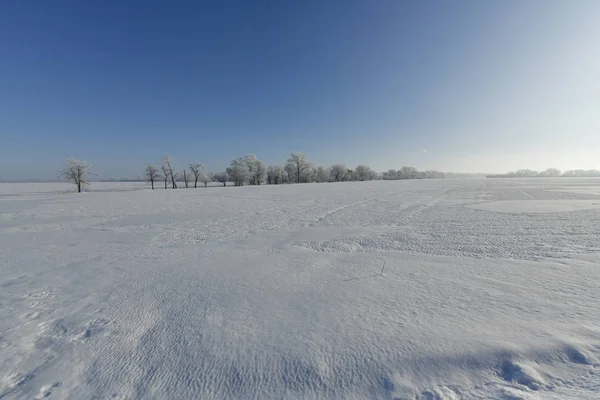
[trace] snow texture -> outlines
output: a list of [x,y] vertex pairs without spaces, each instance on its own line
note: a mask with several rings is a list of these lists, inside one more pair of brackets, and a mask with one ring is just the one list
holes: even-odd
[[0,184],[0,399],[484,399],[598,399],[600,391],[600,185],[599,179],[549,179],[393,181],[151,191],[130,183],[132,191],[124,191],[126,184],[92,184],[93,193],[62,193],[73,188],[59,184]]

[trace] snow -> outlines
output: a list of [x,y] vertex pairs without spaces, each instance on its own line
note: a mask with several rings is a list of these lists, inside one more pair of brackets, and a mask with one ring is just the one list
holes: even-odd
[[600,208],[600,198],[597,200],[536,200],[538,201],[523,200],[493,201],[469,206],[472,208],[488,211],[512,213],[555,212],[565,212],[583,209]]
[[0,184],[0,399],[160,398],[265,399],[327,398],[342,399],[596,399],[600,390],[600,268],[600,185],[597,179],[554,179],[526,179],[393,181],[150,191],[133,182],[127,192],[124,183],[92,185],[93,192],[74,194],[61,184]]

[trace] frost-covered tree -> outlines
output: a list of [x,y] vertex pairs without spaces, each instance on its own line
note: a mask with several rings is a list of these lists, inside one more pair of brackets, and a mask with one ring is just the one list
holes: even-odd
[[538,175],[538,172],[533,170],[527,169],[520,169],[522,170],[517,170],[516,173],[519,177],[534,177]]
[[413,167],[403,166],[399,172],[398,170],[398,178],[401,179],[417,179],[418,177],[418,172],[416,168]]
[[259,160],[254,154],[249,154],[244,156],[242,160],[242,164],[246,166],[247,172],[247,183],[251,185],[259,185],[264,182],[266,171],[266,169],[263,161]]
[[272,165],[268,167],[267,172],[267,180],[268,184],[281,184],[283,180],[283,174],[284,172],[282,167],[277,165]]
[[61,173],[62,178],[75,184],[77,188],[78,193],[80,193],[88,187],[89,183],[87,177],[87,176],[92,165],[84,161],[78,160],[74,158],[69,158],[66,163]]
[[553,177],[557,177],[561,176],[561,171],[557,169],[553,168],[549,168],[545,171],[548,176]]
[[355,180],[361,181],[374,180],[376,177],[376,172],[372,170],[369,166],[365,165],[358,165],[354,172],[355,176]]
[[168,189],[169,171],[166,165],[162,164],[161,167],[162,173],[163,173],[162,177],[164,181],[164,186],[165,190]]
[[330,169],[330,175],[331,179],[335,182],[340,182],[345,180],[345,176],[347,172],[347,168],[345,165],[341,164],[334,164]]
[[296,183],[300,183],[306,172],[311,166],[309,161],[304,153],[294,152],[295,153],[290,153],[290,157],[287,161],[286,167],[289,165],[291,170],[293,170]]
[[263,162],[254,155],[250,154],[232,161],[229,168],[227,168],[227,173],[236,186],[241,186],[245,184],[256,185],[260,185],[264,180],[266,169]]
[[183,177],[184,183],[186,188],[190,188],[189,187],[190,174],[187,174],[187,170],[185,168],[183,171]]
[[213,179],[215,182],[219,182],[223,184],[224,188],[229,180],[229,177],[227,173],[228,172],[219,172],[221,173],[217,173],[213,174]]
[[387,180],[394,180],[398,179],[398,174],[396,170],[392,169],[391,169],[382,174],[382,179]]
[[329,168],[324,168],[326,167],[319,166],[316,170],[314,174],[314,181],[319,183],[328,182],[329,180],[330,173]]
[[158,170],[154,165],[150,164],[146,167],[145,171],[145,175],[147,182],[151,183],[152,190],[154,190],[154,182],[159,179],[160,179],[159,171]]
[[283,177],[284,177],[283,182],[286,183],[294,183],[296,179],[295,176],[294,165],[290,163],[287,163],[284,168],[284,172]]
[[445,174],[441,172],[433,170],[427,170],[429,171],[425,171],[424,174],[426,179],[435,179],[444,178],[445,176]]
[[201,178],[203,174],[202,173],[204,166],[202,163],[194,163],[189,165],[189,168],[192,174],[194,181],[194,188],[197,188],[197,185]]
[[201,182],[204,183],[205,187],[207,187],[208,183],[212,182],[213,178],[212,174],[210,173],[202,173],[200,179]]
[[256,166],[258,160],[256,156],[252,154],[248,154],[241,158],[241,165],[245,166],[246,172],[246,179],[248,184],[252,185],[256,185],[256,172],[257,164]]
[[254,177],[254,183],[255,185],[259,185],[264,182],[265,177],[266,173],[266,169],[263,161],[257,159],[254,163],[254,169],[253,173]]
[[317,169],[316,167],[312,167],[308,169],[307,169],[304,176],[303,182],[309,183],[316,182],[317,182]]
[[346,173],[344,177],[344,181],[350,181],[354,180],[355,176],[355,174],[353,170],[351,169],[347,169]]
[[243,186],[246,181],[247,181],[248,177],[248,169],[245,158],[241,157],[232,161],[230,165],[226,171],[230,178],[233,182],[235,186]]
[[163,170],[170,179],[172,184],[172,188],[175,189],[177,188],[176,180],[177,178],[176,174],[174,170],[173,163],[171,157],[167,156],[162,157],[162,162]]

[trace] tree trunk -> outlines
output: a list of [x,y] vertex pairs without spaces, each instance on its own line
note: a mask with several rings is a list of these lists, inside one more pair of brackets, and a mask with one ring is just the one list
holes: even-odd
[[153,191],[154,189],[154,182],[155,181],[151,180],[151,185]]
[[195,181],[194,188],[197,188],[198,179],[196,177]]
[[205,184],[205,189],[207,186],[207,184],[208,182],[203,183]]

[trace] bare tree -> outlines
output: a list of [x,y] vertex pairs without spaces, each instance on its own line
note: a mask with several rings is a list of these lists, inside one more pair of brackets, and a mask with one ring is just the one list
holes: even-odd
[[160,179],[160,175],[158,173],[159,171],[154,165],[150,164],[146,167],[145,172],[145,174],[147,181],[151,183],[152,190],[154,190],[154,182],[159,179]]
[[330,169],[330,175],[333,181],[337,182],[344,181],[346,173],[347,173],[347,168],[345,165],[341,164],[334,164]]
[[208,184],[208,183],[212,182],[213,177],[211,173],[202,173],[200,178],[201,182],[203,182],[205,186],[206,188]]
[[173,165],[171,157],[165,155],[162,159],[163,171],[165,171],[165,173],[170,179],[172,184],[172,188],[175,189],[177,188],[176,179],[176,174],[174,171]]
[[88,171],[92,165],[84,161],[78,160],[74,158],[69,158],[66,162],[66,164],[61,172],[61,176],[66,180],[70,181],[77,186],[78,193],[81,193],[81,191],[86,189],[89,184],[87,177]]
[[213,175],[213,179],[217,182],[218,182],[222,183],[224,187],[225,187],[229,179],[227,172],[222,172],[214,174]]
[[164,184],[165,190],[168,189],[169,170],[168,169],[166,166],[167,165],[162,164],[161,167],[163,174],[162,176],[164,180]]
[[204,165],[201,163],[197,163],[193,164],[190,164],[189,167],[193,175],[194,179],[194,187],[197,188],[197,184],[200,179],[202,176],[202,170],[204,169]]
[[296,153],[290,153],[290,157],[287,162],[287,163],[294,172],[295,176],[296,183],[300,183],[303,176],[306,170],[310,168],[310,163],[306,157],[305,153],[300,153],[294,152]]
[[183,171],[183,177],[184,183],[186,188],[189,188],[189,181],[190,177],[188,173],[187,175],[187,171],[185,168]]

